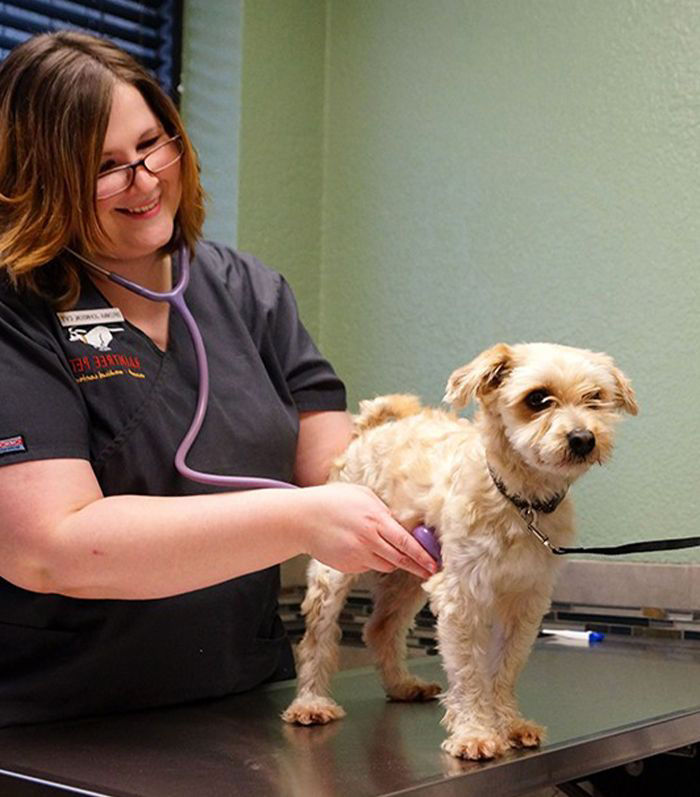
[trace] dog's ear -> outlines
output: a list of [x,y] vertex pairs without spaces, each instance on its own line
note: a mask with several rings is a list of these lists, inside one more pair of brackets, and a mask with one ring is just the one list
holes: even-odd
[[632,415],[638,415],[638,406],[635,394],[630,382],[620,369],[615,366],[611,368],[616,387],[616,391],[614,399],[616,406]]
[[456,409],[460,409],[468,405],[471,399],[475,396],[482,397],[499,386],[511,366],[513,354],[512,349],[506,344],[500,343],[478,355],[475,359],[466,365],[454,371],[449,378],[443,401],[450,404]]

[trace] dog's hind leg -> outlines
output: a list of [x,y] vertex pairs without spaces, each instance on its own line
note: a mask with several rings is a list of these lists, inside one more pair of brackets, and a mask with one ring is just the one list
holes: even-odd
[[379,577],[375,590],[374,610],[364,629],[363,638],[374,654],[387,696],[391,699],[401,701],[424,701],[434,699],[441,691],[440,684],[426,682],[412,675],[406,667],[406,636],[415,616],[427,599],[420,582],[416,577],[404,571],[397,571]]
[[307,725],[327,723],[345,716],[344,710],[329,695],[330,679],[337,669],[341,631],[337,621],[354,578],[354,574],[344,574],[314,560],[309,567],[307,592],[301,608],[306,620],[305,634],[296,649],[297,671],[297,696],[281,716],[287,722]]

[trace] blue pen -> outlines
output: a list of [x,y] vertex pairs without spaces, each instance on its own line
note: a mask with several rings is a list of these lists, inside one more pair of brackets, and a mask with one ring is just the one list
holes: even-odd
[[542,629],[540,633],[547,636],[555,636],[564,639],[568,639],[588,642],[590,644],[596,644],[604,640],[604,634],[600,632],[590,631],[583,631],[559,629]]

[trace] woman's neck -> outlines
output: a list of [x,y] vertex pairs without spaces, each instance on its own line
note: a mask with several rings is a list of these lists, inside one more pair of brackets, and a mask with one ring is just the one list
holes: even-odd
[[[152,301],[112,281],[107,277],[88,269],[89,276],[97,288],[112,305],[118,308],[129,322],[143,331],[162,350],[166,350],[168,338],[169,305],[165,302]],[[95,259],[98,265],[148,289],[160,292],[169,291],[172,286],[172,263],[170,254],[146,260],[136,261],[112,261],[107,258]]]
[[[139,285],[149,289],[161,292],[169,290],[172,284],[172,261],[170,255],[158,253],[140,258],[134,258],[126,260],[106,257],[93,257],[95,263],[105,269],[121,276]],[[91,276],[102,286],[103,281],[108,281],[106,277],[102,277],[91,271]],[[124,289],[109,280],[111,285]]]

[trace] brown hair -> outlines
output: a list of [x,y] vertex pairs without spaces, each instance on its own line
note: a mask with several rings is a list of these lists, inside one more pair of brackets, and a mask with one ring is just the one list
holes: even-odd
[[169,136],[180,135],[184,146],[181,173],[182,196],[175,220],[175,233],[165,250],[173,251],[181,239],[191,251],[200,235],[204,217],[204,199],[196,156],[174,103],[151,76],[133,58],[108,40],[81,33],[64,31],[37,35],[12,50],[0,67],[0,268],[5,270],[13,283],[64,307],[74,304],[79,294],[79,275],[75,261],[63,249],[67,246],[87,253],[99,251],[99,242],[104,233],[96,214],[95,187],[115,84],[118,80],[136,87]]

